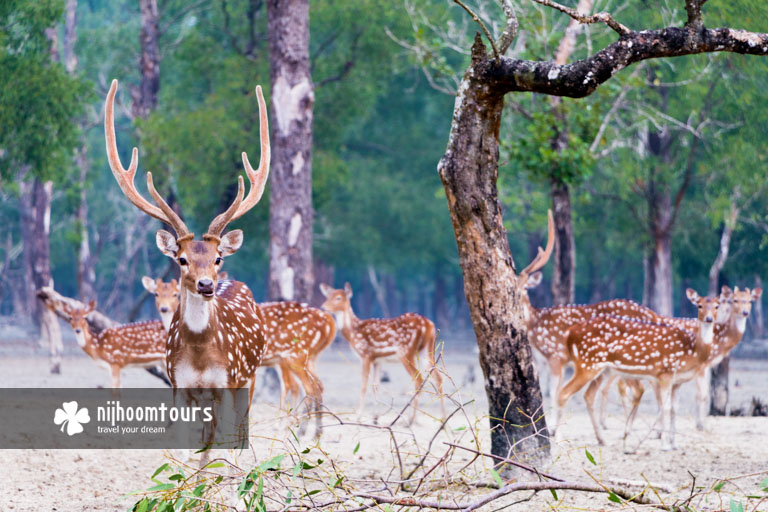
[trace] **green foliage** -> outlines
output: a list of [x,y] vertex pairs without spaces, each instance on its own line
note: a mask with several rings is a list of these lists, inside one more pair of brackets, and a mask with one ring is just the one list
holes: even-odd
[[63,180],[66,170],[70,167],[71,153],[77,141],[76,121],[83,111],[83,104],[90,99],[86,82],[79,78],[69,76],[60,64],[51,60],[50,43],[45,36],[45,29],[55,24],[63,11],[63,0],[56,1],[14,0],[0,4],[0,20],[5,20],[0,27],[0,135],[0,180],[8,180],[20,171],[45,179]]

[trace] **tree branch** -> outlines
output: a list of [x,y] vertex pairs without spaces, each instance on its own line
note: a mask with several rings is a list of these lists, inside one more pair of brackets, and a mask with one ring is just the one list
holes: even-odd
[[478,71],[485,74],[485,78],[495,83],[500,93],[523,91],[577,98],[587,97],[617,72],[633,64],[649,59],[717,52],[727,52],[751,55],[768,55],[768,34],[751,32],[727,28],[707,29],[692,32],[684,28],[670,27],[662,29],[628,32],[617,41],[585,59],[561,66],[551,61],[529,61],[502,57],[498,63],[485,62],[478,67]]
[[619,23],[607,12],[603,12],[592,15],[586,15],[581,13],[575,9],[564,6],[551,0],[534,0],[535,2],[555,9],[566,14],[580,23],[585,24],[604,23],[619,34],[621,36],[631,33],[630,29]]
[[504,30],[496,43],[498,50],[502,56],[504,55],[514,40],[517,34],[519,26],[519,23],[511,0],[501,0],[501,6],[507,21]]
[[454,0],[455,3],[464,9],[481,28],[491,45],[496,61],[500,60],[501,56],[494,40],[488,28],[479,17],[479,16],[472,11],[469,7],[460,0]]

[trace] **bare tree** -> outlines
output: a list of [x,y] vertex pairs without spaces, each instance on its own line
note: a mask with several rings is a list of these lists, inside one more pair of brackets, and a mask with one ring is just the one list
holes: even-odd
[[299,300],[308,301],[312,299],[314,283],[312,259],[313,220],[311,156],[314,91],[310,70],[309,47],[309,0],[267,0],[272,106],[272,165],[270,181],[270,255],[269,294],[272,299]]
[[686,0],[687,23],[683,26],[635,31],[625,27],[607,13],[587,15],[549,0],[535,0],[541,4],[555,8],[584,23],[604,23],[618,34],[617,40],[584,59],[563,66],[551,61],[529,61],[503,57],[517,33],[518,23],[511,2],[507,0],[502,3],[507,23],[497,41],[491,39],[493,54],[489,56],[479,33],[475,38],[470,62],[458,90],[447,149],[438,166],[446,194],[465,282],[464,287],[477,339],[489,403],[493,453],[502,456],[513,450],[538,462],[548,458],[549,442],[541,433],[546,431],[544,418],[529,420],[541,412],[541,393],[524,327],[522,302],[517,270],[510,252],[496,184],[499,160],[499,130],[505,94],[522,91],[577,98],[588,96],[620,70],[644,60],[720,51],[759,55],[768,54],[768,35],[727,28],[708,29],[702,24],[701,0]]

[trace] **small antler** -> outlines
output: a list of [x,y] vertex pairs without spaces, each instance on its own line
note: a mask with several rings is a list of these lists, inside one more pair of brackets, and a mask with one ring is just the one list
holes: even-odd
[[223,231],[229,222],[233,220],[233,216],[242,205],[244,192],[244,181],[242,176],[238,176],[238,191],[234,201],[226,211],[220,214],[211,222],[207,231],[207,235],[212,235],[218,237],[220,237]]
[[522,276],[527,276],[537,271],[546,265],[551,255],[554,245],[554,223],[552,211],[548,209],[548,237],[545,251],[539,246],[537,255],[534,259],[520,274]]
[[243,165],[250,182],[250,189],[247,196],[242,202],[230,220],[234,221],[243,215],[256,205],[262,197],[268,176],[270,164],[271,156],[267,110],[264,99],[261,86],[256,86],[256,94],[259,107],[261,152],[259,166],[255,172],[250,163],[246,152],[242,152],[242,159]]
[[138,149],[134,147],[132,153],[131,161],[127,171],[122,165],[118,154],[114,124],[114,99],[117,88],[118,82],[115,78],[112,83],[106,99],[105,110],[105,127],[106,149],[111,170],[123,193],[135,206],[145,213],[173,227],[179,238],[190,233],[181,219],[157,192],[153,186],[151,173],[147,172],[147,184],[149,191],[158,206],[153,205],[142,196],[136,189],[134,180],[138,164]]

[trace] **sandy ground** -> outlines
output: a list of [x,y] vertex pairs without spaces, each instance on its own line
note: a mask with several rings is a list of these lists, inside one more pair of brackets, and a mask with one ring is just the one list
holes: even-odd
[[[666,489],[660,496],[667,502],[688,495],[693,473],[697,485],[710,486],[718,479],[768,471],[768,418],[709,418],[706,432],[695,431],[693,419],[693,385],[684,386],[678,411],[678,451],[661,452],[659,441],[648,437],[656,413],[651,392],[647,393],[628,446],[637,452],[627,456],[621,441],[623,412],[614,393],[609,408],[607,446],[597,446],[580,394],[568,404],[563,430],[564,440],[553,449],[553,463],[544,470],[564,478],[591,483],[590,474],[606,483],[614,479],[641,481],[645,479]],[[0,511],[13,510],[99,511],[128,510],[136,498],[121,496],[154,485],[148,478],[166,459],[166,452],[154,450],[4,450]],[[393,467],[396,461],[389,436],[382,430],[338,425],[335,419],[327,418],[321,444],[325,451],[343,464],[351,478],[376,479]],[[7,354],[0,357],[0,386],[5,387],[94,387],[108,384],[106,372],[74,352],[63,360],[61,375],[50,375],[45,357]],[[454,381],[446,387],[460,403],[471,402],[448,423],[448,434],[439,434],[433,446],[448,440],[470,446],[468,425],[478,430],[481,448],[488,449],[486,406],[480,371],[472,354],[447,354],[447,371]],[[326,405],[343,419],[352,421],[359,394],[359,361],[347,350],[331,350],[322,355],[318,368],[326,390]],[[285,450],[285,431],[274,402],[257,397],[252,411],[253,459],[261,462]],[[381,416],[380,423],[391,420],[408,399],[410,383],[404,370],[392,362],[384,365],[391,381],[380,385],[378,402],[369,392],[365,420],[370,423],[374,408]],[[747,404],[753,395],[768,400],[768,361],[733,361],[731,368],[731,405]],[[528,501],[512,506],[507,510],[617,510],[604,496],[560,491],[557,503],[550,493],[540,493]],[[412,428],[398,427],[397,431],[406,465],[417,456],[409,453],[423,449],[439,426],[437,401],[427,394],[422,399],[423,411]],[[767,473],[737,480],[740,491],[730,484],[697,505],[697,510],[729,510],[729,492],[737,497],[756,491]],[[125,387],[147,387],[161,385],[160,381],[139,368],[124,371],[123,382]],[[488,463],[477,462],[464,473],[469,479],[492,481]],[[526,493],[510,497],[482,510],[492,510],[530,495]],[[480,489],[461,497],[464,502],[490,491]],[[469,461],[469,455],[455,455],[454,462]],[[585,448],[594,456],[596,465],[586,460]],[[467,378],[472,367],[475,373],[474,383]],[[305,447],[313,444],[308,437],[301,440]],[[359,451],[353,454],[355,444],[360,443]],[[768,510],[766,503],[757,510]],[[445,449],[435,449],[441,456]]]

